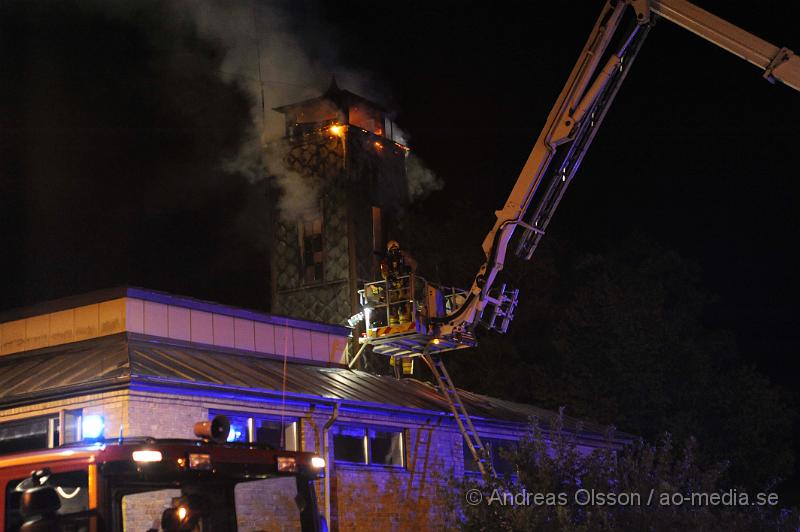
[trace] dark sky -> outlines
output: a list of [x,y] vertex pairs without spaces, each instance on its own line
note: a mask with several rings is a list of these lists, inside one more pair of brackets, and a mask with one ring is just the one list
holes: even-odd
[[[86,8],[87,2],[0,2],[0,255],[4,258],[0,305],[6,308],[125,282],[252,307],[267,305],[266,251],[262,229],[263,186],[220,170],[220,163],[240,146],[253,102],[244,90],[217,76],[225,48],[198,35],[190,22],[176,18],[157,2],[141,0],[135,15]],[[721,297],[717,320],[738,332],[744,353],[774,376],[790,382],[800,336],[795,308],[800,298],[797,258],[800,186],[796,178],[800,93],[764,82],[756,68],[662,20],[652,32],[555,218],[548,238],[564,238],[590,250],[639,229],[701,264],[708,289]],[[427,200],[428,207],[488,229],[530,149],[600,10],[601,3],[572,0],[557,2],[408,2],[284,3],[296,7],[288,25],[330,71],[357,70],[379,89],[372,95],[398,111],[397,121],[410,134],[412,147],[447,185]],[[733,3],[720,1],[697,3],[774,43],[800,50],[796,23],[800,7],[786,2]],[[454,212],[446,207],[459,201],[471,206],[468,212]],[[457,244],[479,247],[480,241]]]

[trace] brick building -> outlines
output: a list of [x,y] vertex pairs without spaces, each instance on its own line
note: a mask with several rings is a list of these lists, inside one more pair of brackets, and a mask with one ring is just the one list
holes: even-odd
[[[322,451],[327,441],[328,476],[318,487],[320,506],[330,515],[331,530],[398,530],[439,528],[447,522],[447,481],[475,469],[449,411],[432,386],[416,379],[398,379],[347,369],[341,358],[348,331],[341,327],[273,315],[136,288],[126,288],[92,293],[0,314],[0,452],[56,446],[79,438],[79,418],[93,413],[104,416],[107,437],[140,435],[192,438],[192,422],[223,412],[234,421],[229,439],[264,442],[290,449]],[[529,415],[547,421],[555,414],[530,406],[463,392],[463,398],[480,434],[498,449],[523,435]],[[251,494],[253,512],[238,516],[243,530],[289,529],[278,509],[292,507],[291,483],[282,490]],[[601,428],[583,427],[579,440],[587,449],[604,444]],[[131,515],[131,530],[142,530],[151,525],[146,516]],[[495,455],[495,465],[501,472],[505,466]]]

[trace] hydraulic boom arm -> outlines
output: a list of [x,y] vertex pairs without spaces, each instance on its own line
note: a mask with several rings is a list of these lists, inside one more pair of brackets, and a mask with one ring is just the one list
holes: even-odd
[[673,22],[761,68],[765,77],[772,82],[779,81],[800,91],[800,59],[787,49],[775,46],[683,0],[608,0],[605,5],[520,174],[503,208],[496,212],[496,222],[485,238],[482,246],[486,257],[463,304],[447,316],[432,320],[439,326],[439,334],[446,335],[467,331],[480,319],[487,305],[500,306],[504,298],[503,289],[493,289],[496,277],[503,268],[508,246],[518,226],[523,231],[516,248],[516,255],[530,259],[546,229],[553,214],[592,141],[596,132],[656,18],[661,17]]

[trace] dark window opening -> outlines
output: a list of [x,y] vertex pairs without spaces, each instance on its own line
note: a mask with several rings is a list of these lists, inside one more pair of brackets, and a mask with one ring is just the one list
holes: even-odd
[[365,429],[361,427],[334,427],[332,430],[333,435],[334,457],[337,461],[341,461],[359,463],[367,463],[365,444]]
[[0,425],[0,453],[9,453],[48,448],[51,437],[51,418],[47,417],[40,417],[38,418],[28,419],[6,423]]
[[403,433],[398,431],[393,431],[377,430],[369,429],[370,463],[398,466],[403,466]]
[[[0,454],[19,452],[57,447],[62,444],[81,440],[81,409],[72,411],[63,411],[59,414],[54,414],[18,420],[0,424]],[[62,419],[65,427],[62,432],[61,428]]]
[[322,218],[318,218],[308,221],[301,222],[302,268],[303,282],[306,284],[312,284],[322,282],[324,274],[322,226]]

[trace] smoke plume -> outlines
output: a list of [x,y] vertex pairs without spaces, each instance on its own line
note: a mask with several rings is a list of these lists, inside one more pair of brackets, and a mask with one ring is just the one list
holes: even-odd
[[301,6],[309,9],[309,4],[282,0],[263,2],[248,0],[176,0],[176,5],[188,10],[202,35],[222,43],[226,52],[219,71],[222,79],[233,82],[246,89],[252,101],[251,116],[245,140],[236,154],[223,163],[227,171],[237,172],[255,183],[269,175],[280,191],[279,214],[283,219],[292,220],[305,216],[318,208],[318,191],[311,181],[285,166],[283,152],[277,149],[263,150],[266,144],[284,135],[284,117],[272,108],[318,96],[329,84],[333,72],[343,85],[355,91],[375,92],[375,86],[370,87],[366,81],[368,77],[342,66],[331,43],[335,41],[330,32],[306,19],[301,23],[293,13]]
[[[284,167],[282,154],[262,149],[267,141],[283,135],[283,117],[272,108],[321,94],[334,72],[340,85],[378,101],[385,92],[368,77],[340,66],[331,32],[315,16],[316,6],[300,0],[62,0],[8,0],[0,4],[0,137],[0,250],[16,257],[1,266],[5,307],[117,284],[136,284],[260,307],[268,300],[265,266],[269,261],[263,218],[269,207],[265,197],[265,177],[270,174],[283,193],[278,206],[286,217],[316,208],[318,192],[308,180]],[[411,162],[416,194],[435,181],[424,167]]]
[[408,157],[406,163],[407,180],[409,197],[412,201],[424,198],[429,194],[435,191],[440,190],[444,187],[444,182],[428,167],[424,163],[419,157],[411,153]]

